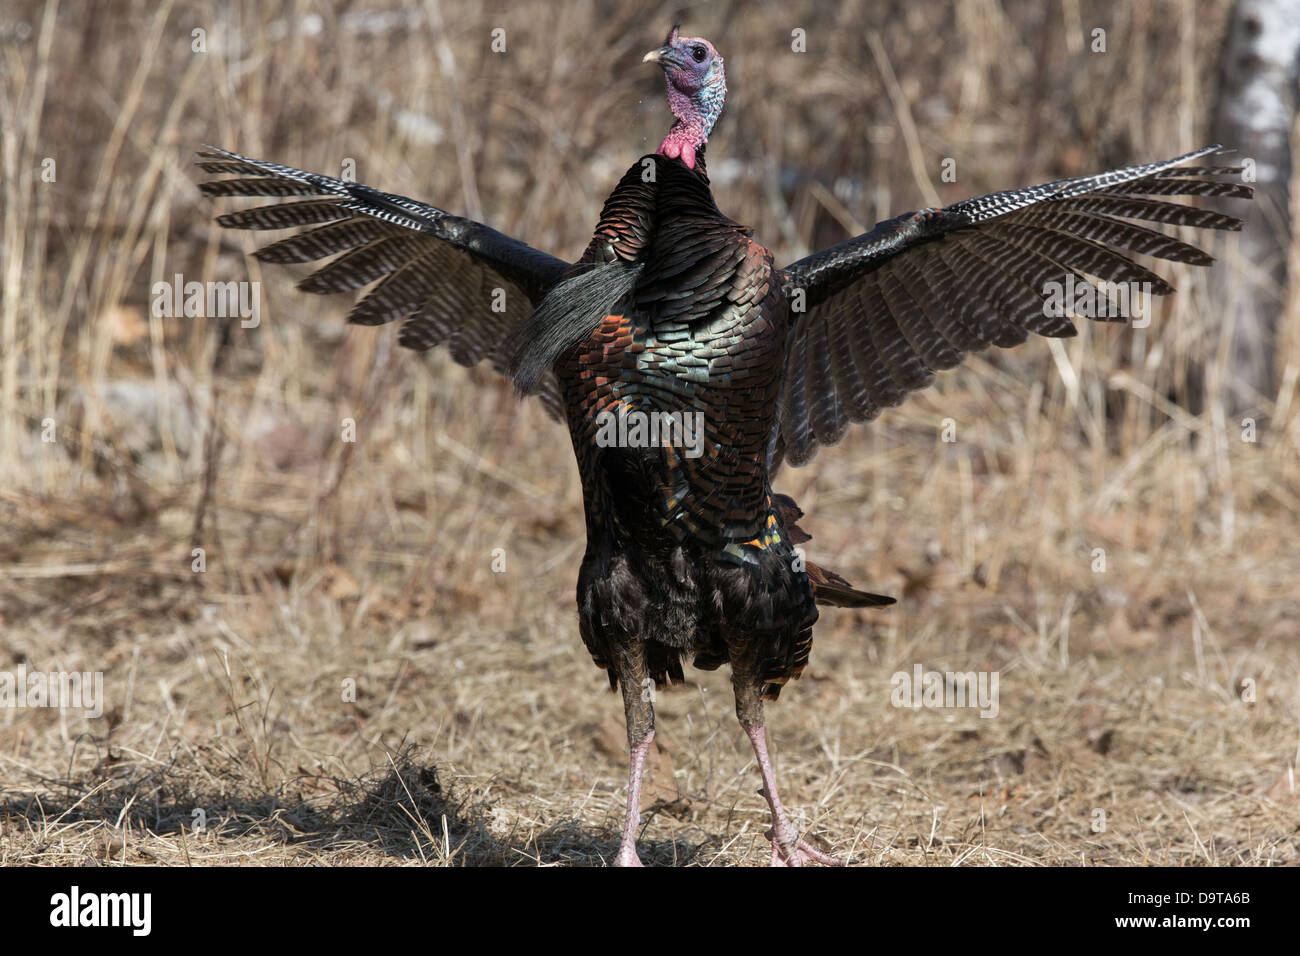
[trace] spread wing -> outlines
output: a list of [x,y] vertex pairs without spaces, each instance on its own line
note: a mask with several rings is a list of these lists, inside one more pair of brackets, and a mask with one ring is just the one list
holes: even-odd
[[774,469],[784,457],[796,466],[808,462],[818,447],[839,441],[851,423],[868,421],[934,380],[935,371],[954,367],[969,353],[992,346],[1010,347],[1025,341],[1029,332],[1055,337],[1073,336],[1076,328],[1052,303],[1065,288],[1103,296],[1109,283],[1150,283],[1143,289],[1160,296],[1174,291],[1168,282],[1130,257],[1133,253],[1201,266],[1214,260],[1198,248],[1139,222],[1239,231],[1241,219],[1167,200],[1174,196],[1251,197],[1251,187],[1214,178],[1242,173],[1242,168],[1179,165],[1220,149],[1214,145],[1171,160],[969,199],[941,209],[927,209],[883,222],[867,233],[791,264],[780,273],[792,324],[784,365],[780,406],[769,458]]
[[[349,312],[348,322],[375,326],[403,318],[398,342],[420,352],[444,344],[456,362],[471,367],[487,359],[496,370],[506,374],[509,357],[503,344],[570,267],[567,263],[475,221],[451,215],[438,208],[356,183],[250,158],[209,146],[197,163],[206,173],[235,176],[203,183],[199,189],[209,197],[267,197],[289,200],[220,215],[216,221],[227,228],[277,230],[300,228],[298,233],[256,251],[257,259],[282,264],[314,262],[336,256],[298,284],[303,291],[322,294],[353,292],[374,284]],[[553,417],[562,418],[558,386],[552,374],[539,387],[538,392]]]

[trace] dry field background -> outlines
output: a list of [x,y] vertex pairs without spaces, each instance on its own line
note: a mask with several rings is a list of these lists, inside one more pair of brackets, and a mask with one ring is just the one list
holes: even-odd
[[[0,25],[0,283],[0,669],[103,671],[107,708],[98,721],[67,710],[0,709],[0,864],[601,864],[615,853],[626,762],[620,705],[578,640],[573,593],[583,542],[580,493],[566,435],[491,375],[398,349],[394,329],[346,328],[347,299],[301,295],[286,269],[259,269],[246,236],[218,230],[191,161],[202,142],[329,173],[351,158],[359,180],[472,215],[562,256],[579,253],[613,182],[667,129],[660,74],[639,60],[677,17],[726,55],[731,97],[709,152],[718,204],[789,260],[911,207],[1176,154],[1204,143],[1226,2],[724,3],[355,3],[9,2]],[[979,357],[777,483],[809,512],[810,556],[901,602],[886,612],[824,610],[810,669],[768,713],[786,798],[820,843],[873,864],[1295,864],[1300,861],[1300,797],[1294,775],[1300,735],[1300,461],[1300,325],[1293,297],[1284,319],[1283,385],[1249,444],[1235,421],[1185,411],[1188,375],[1206,355],[1206,271],[1164,266],[1178,288],[1146,329],[1083,327],[1078,338]],[[765,863],[766,809],[723,671],[662,692],[641,854],[649,863]],[[262,325],[150,316],[151,284],[179,273],[189,280],[260,280]],[[1000,714],[892,708],[890,676],[918,664],[941,671],[1000,670]],[[1107,29],[1108,53],[1088,51],[1091,27]],[[957,159],[957,183],[939,181],[942,158]],[[808,53],[790,52],[794,27],[807,30]],[[1215,269],[1242,272],[1229,243]],[[357,443],[339,441],[342,419],[357,421]],[[506,30],[507,52],[489,50],[495,27]]]

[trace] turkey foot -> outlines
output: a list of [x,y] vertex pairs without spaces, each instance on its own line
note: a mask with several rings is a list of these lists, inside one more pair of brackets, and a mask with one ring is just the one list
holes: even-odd
[[814,862],[830,866],[848,866],[849,860],[835,857],[815,848],[802,839],[782,806],[776,785],[775,773],[767,750],[764,725],[744,727],[752,743],[763,780],[763,787],[758,791],[768,802],[772,815],[772,826],[764,835],[773,843],[769,866],[801,866],[806,862]]

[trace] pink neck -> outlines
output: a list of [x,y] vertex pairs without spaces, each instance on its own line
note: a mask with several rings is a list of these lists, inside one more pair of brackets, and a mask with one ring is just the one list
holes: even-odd
[[702,129],[698,124],[690,124],[679,121],[675,123],[658,148],[657,152],[670,158],[679,157],[688,168],[695,169],[696,150],[707,140]]
[[668,81],[667,91],[670,108],[677,120],[663,140],[657,152],[670,158],[679,157],[688,168],[695,169],[696,152],[707,140],[707,134],[695,105],[690,96]]

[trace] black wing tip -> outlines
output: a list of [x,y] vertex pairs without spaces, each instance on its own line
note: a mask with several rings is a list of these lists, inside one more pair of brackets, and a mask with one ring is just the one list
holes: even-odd
[[[295,288],[300,291],[317,295],[332,295],[341,294],[351,290],[332,288],[324,284],[320,277],[320,272],[318,271],[302,279],[296,283]],[[351,321],[351,312],[348,319]]]
[[[847,594],[840,594],[838,590],[826,595],[834,601],[834,606],[854,609],[890,607],[897,604],[897,599],[891,596],[880,595],[851,589]],[[819,587],[818,592],[822,593],[823,589]]]
[[364,313],[359,313],[355,308],[349,312],[346,321],[347,324],[365,327],[375,327],[386,324],[391,320],[387,320]]
[[1191,151],[1168,161],[1168,166],[1176,166],[1191,160],[1211,155],[1224,155],[1237,152],[1236,148],[1228,148],[1219,143],[1214,143]]
[[200,150],[196,151],[195,155],[201,159],[230,159],[243,160],[247,161],[248,158],[236,152],[212,144],[204,143]]

